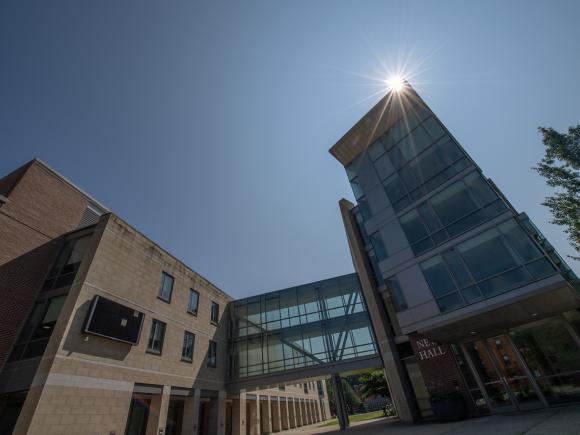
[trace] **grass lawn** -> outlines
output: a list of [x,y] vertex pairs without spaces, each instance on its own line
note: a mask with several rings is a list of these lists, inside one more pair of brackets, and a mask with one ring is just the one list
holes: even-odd
[[[363,414],[349,415],[349,420],[352,424],[352,422],[356,422],[370,420],[382,417],[384,416],[383,411],[379,410],[380,411],[375,411]],[[336,418],[329,420],[318,426],[321,427],[334,426],[334,425],[338,426],[338,422]]]

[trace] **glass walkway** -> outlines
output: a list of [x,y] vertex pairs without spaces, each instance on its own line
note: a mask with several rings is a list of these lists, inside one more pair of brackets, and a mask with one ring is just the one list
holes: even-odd
[[260,380],[267,384],[274,380],[280,383],[355,369],[380,365],[381,363],[367,310],[362,296],[357,274],[351,274],[234,301],[230,310],[231,320],[230,363],[229,383],[235,383],[238,387],[261,384]]

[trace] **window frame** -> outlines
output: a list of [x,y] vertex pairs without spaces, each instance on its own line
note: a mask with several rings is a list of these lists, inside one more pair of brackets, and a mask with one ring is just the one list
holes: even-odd
[[[175,282],[175,278],[170,274],[164,271],[162,271],[161,280],[160,286],[157,293],[157,298],[167,303],[170,303],[172,298],[173,289]],[[163,297],[162,292],[164,288],[165,277],[167,277],[171,279],[171,286],[169,292],[169,296],[167,299]]]
[[[217,302],[213,301],[212,302],[212,303],[210,311],[210,323],[214,325],[218,325],[219,321],[219,305]],[[216,307],[216,320],[214,320],[214,307]]]
[[[149,337],[148,339],[146,352],[151,354],[160,356],[162,354],[167,327],[166,323],[157,319],[152,319]],[[153,338],[153,329],[155,325],[163,325],[163,331],[162,335],[160,339],[160,347],[159,351],[155,350],[150,347],[152,336]]]
[[[195,350],[195,334],[189,331],[185,330],[184,333],[182,345],[181,359],[179,359],[183,362],[192,363],[193,361],[193,357]],[[192,339],[191,344],[191,358],[184,356],[184,352],[186,348],[186,340],[185,342],[187,336],[191,336]]]
[[[208,347],[208,351],[206,360],[207,360],[206,364],[208,368],[217,368],[217,360],[218,346],[218,342],[214,340],[209,340]],[[212,345],[214,348],[214,353],[213,357],[214,361],[213,364],[209,364],[211,363],[211,358],[210,360]]]
[[[190,288],[189,298],[188,300],[187,309],[187,313],[197,317],[198,316],[200,297],[200,293],[192,288]],[[197,296],[197,300],[195,312],[190,309],[191,296],[194,292]]]

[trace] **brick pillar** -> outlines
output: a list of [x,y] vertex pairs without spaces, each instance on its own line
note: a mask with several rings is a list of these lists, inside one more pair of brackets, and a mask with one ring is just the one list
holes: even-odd
[[161,434],[165,432],[168,408],[170,399],[171,390],[171,386],[163,386],[162,393],[154,395],[151,401],[149,416],[148,418],[146,435],[159,435],[161,430],[162,430]]
[[185,401],[184,408],[184,412],[182,424],[182,435],[198,435],[199,419],[199,415],[200,399],[201,389],[194,388],[191,396],[187,397]]

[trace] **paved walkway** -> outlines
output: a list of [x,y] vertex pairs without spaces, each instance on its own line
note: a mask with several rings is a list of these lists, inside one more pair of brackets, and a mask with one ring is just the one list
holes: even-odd
[[382,418],[365,422],[355,423],[344,432],[339,431],[336,426],[326,427],[309,426],[292,430],[284,433],[307,434],[314,434],[323,433],[327,435],[436,435],[458,434],[465,435],[479,435],[483,434],[504,435],[580,435],[580,405],[575,405],[541,410],[497,415],[475,418],[453,423],[438,423],[434,422],[411,425],[405,424],[393,419]]

